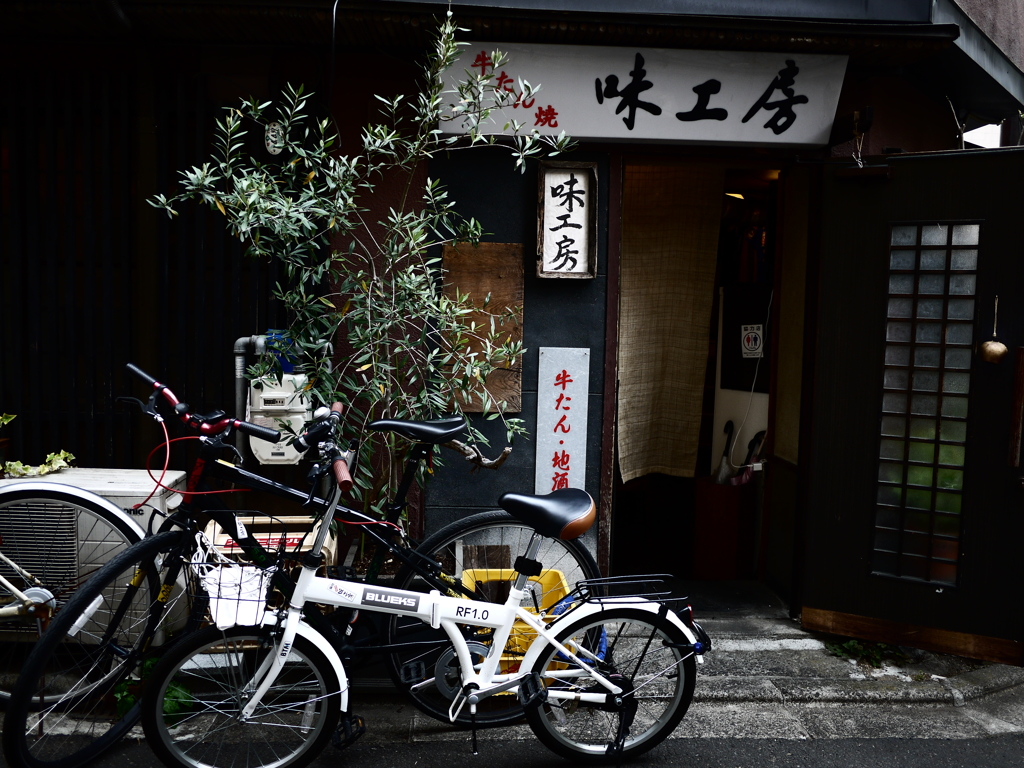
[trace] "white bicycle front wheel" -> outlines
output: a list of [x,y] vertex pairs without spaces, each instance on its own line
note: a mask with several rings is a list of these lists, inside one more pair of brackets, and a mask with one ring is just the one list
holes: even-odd
[[211,626],[176,644],[155,668],[142,700],[142,723],[150,746],[165,765],[186,768],[300,768],[316,757],[329,740],[338,724],[341,699],[337,673],[323,654],[304,638],[297,636],[285,666],[250,718],[243,722],[239,716],[251,696],[255,674],[267,657],[279,651],[272,630],[253,627],[236,627],[223,631]]

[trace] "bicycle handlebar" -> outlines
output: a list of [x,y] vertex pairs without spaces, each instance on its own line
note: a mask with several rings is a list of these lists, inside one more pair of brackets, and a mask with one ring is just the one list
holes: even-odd
[[188,412],[188,406],[180,401],[170,389],[134,364],[128,363],[126,369],[147,384],[163,397],[174,409],[175,413],[183,423],[197,430],[204,435],[218,435],[228,429],[233,428],[271,443],[277,443],[281,436],[279,431],[268,427],[224,416],[222,411],[207,417]]
[[[334,402],[331,406],[329,414],[324,418],[310,426],[304,433],[294,440],[292,444],[298,451],[303,452],[320,443],[332,440],[336,428],[340,421],[344,406],[339,402]],[[348,492],[354,485],[349,469],[350,453],[342,453],[334,449],[331,455],[331,466],[338,488],[343,492]]]

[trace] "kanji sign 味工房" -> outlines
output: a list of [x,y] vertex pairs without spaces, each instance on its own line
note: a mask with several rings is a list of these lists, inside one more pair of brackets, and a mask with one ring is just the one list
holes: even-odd
[[[490,87],[503,92],[506,105],[492,116],[493,133],[501,133],[513,120],[527,129],[553,136],[563,132],[577,139],[614,139],[807,146],[824,145],[828,141],[848,59],[842,55],[522,44],[470,43],[447,74],[452,87],[465,70],[491,75]],[[499,50],[509,55],[498,71],[494,70],[491,50]],[[462,132],[460,120],[442,123],[446,132]],[[526,91],[523,82],[540,86],[537,91]]]
[[596,163],[574,163],[549,161],[541,163],[538,188],[539,207],[538,222],[538,277],[593,278],[596,274],[596,170]]

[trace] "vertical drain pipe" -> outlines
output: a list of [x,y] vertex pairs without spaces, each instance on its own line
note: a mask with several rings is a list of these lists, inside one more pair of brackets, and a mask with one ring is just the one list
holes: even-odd
[[[246,419],[247,389],[245,375],[246,365],[246,355],[250,353],[260,355],[266,353],[266,335],[254,335],[238,338],[234,344],[233,352],[235,357],[235,404],[234,417],[240,419]],[[244,459],[248,455],[246,449],[245,435],[239,431],[236,435],[236,447]]]

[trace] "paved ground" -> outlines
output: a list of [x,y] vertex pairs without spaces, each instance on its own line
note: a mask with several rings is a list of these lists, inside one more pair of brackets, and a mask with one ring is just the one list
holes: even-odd
[[[854,659],[839,658],[826,647],[837,639],[803,631],[774,593],[755,584],[693,585],[692,600],[697,617],[712,638],[713,650],[699,667],[693,706],[672,738],[837,739],[881,738],[972,739],[1024,732],[1024,669],[905,649],[903,654],[883,659],[879,667]],[[368,721],[367,739],[416,743],[468,740],[468,735],[419,713],[371,673],[353,680],[352,707]],[[534,739],[526,725],[479,733],[481,741]]]
[[[673,766],[686,764],[709,768],[747,766],[813,766],[817,768],[869,768],[895,765],[934,768],[970,765],[1024,766],[1024,669],[914,651],[876,667],[830,653],[826,644],[836,639],[804,632],[776,596],[756,585],[720,585],[713,593],[692,591],[697,616],[712,638],[713,650],[698,669],[694,703],[671,738],[636,764]],[[352,748],[340,754],[330,747],[312,763],[314,768],[340,765],[415,768],[470,766],[496,767],[570,765],[546,750],[525,725],[478,732],[480,755],[470,754],[470,734],[420,714],[381,679],[379,668],[353,669],[352,708],[366,719],[368,733]],[[97,762],[107,768],[158,766],[137,732]]]

